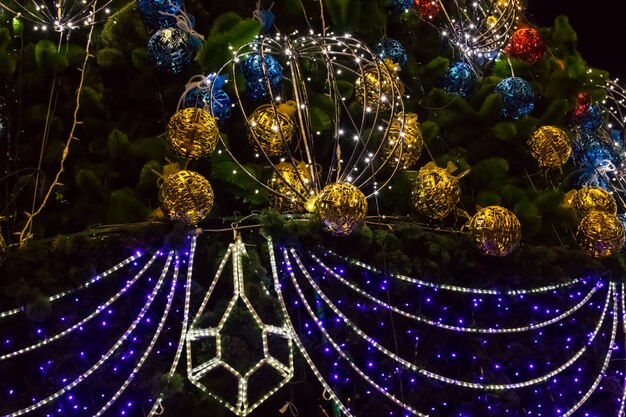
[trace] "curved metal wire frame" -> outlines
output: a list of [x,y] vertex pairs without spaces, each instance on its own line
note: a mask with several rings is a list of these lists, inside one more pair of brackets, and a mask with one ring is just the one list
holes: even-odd
[[109,15],[108,7],[112,0],[38,0],[4,0],[0,2],[0,7],[10,13],[17,17],[22,17],[27,20],[41,26],[40,29],[45,30],[50,26],[57,32],[64,32],[68,30],[76,29],[82,26],[89,26],[98,23],[97,16],[102,13]]
[[[376,68],[381,90],[383,75],[396,77],[378,58],[376,54],[359,41],[349,36],[304,36],[295,38],[278,34],[274,37],[261,37],[256,41],[244,45],[233,52],[233,58],[221,67],[217,74],[229,73],[233,80],[239,76],[238,64],[250,54],[271,55],[286,65],[282,88],[283,95],[276,95],[265,77],[269,103],[276,112],[280,103],[293,100],[297,105],[296,119],[298,140],[296,149],[289,149],[281,128],[277,128],[286,149],[283,161],[291,163],[304,190],[310,190],[310,194],[317,194],[328,184],[334,182],[348,182],[362,189],[372,184],[373,190],[365,196],[370,199],[389,183],[398,168],[382,157],[385,138],[390,134],[390,125],[382,126],[383,111],[380,101],[370,108],[363,103],[358,115],[350,112],[351,105],[340,92],[337,82],[339,78],[353,82],[364,74],[367,69]],[[329,161],[319,161],[314,152],[319,135],[313,130],[309,96],[310,92],[327,96],[335,107],[331,120],[333,128]],[[269,192],[288,198],[295,198],[304,204],[312,196],[304,195],[277,170],[275,161],[261,149],[258,154],[288,186],[293,195],[288,196],[271,188],[242,165],[224,142],[224,147],[239,168]],[[323,91],[313,91],[304,77],[302,66],[304,62],[322,64],[326,76]],[[404,110],[401,88],[398,83],[392,83],[389,101],[392,111],[389,115],[390,120]],[[235,82],[234,92],[242,115],[255,141],[255,134],[250,129],[248,118],[251,113],[242,103],[242,95]],[[299,173],[297,166],[300,161],[304,161],[310,171],[311,183]],[[349,143],[353,148],[348,158],[341,157],[342,147]],[[373,146],[375,129],[383,132],[383,138],[379,144]],[[397,140],[393,151],[402,156],[403,140]],[[354,132],[353,140],[347,137],[346,131]],[[379,183],[374,180],[380,175],[383,180]],[[366,166],[362,169],[358,167],[361,163]]]
[[[439,23],[430,19],[425,19],[415,11],[422,21],[426,22],[440,32],[443,37],[448,39],[462,54],[466,58],[476,65],[475,59],[491,58],[492,53],[500,51],[507,43],[510,37],[516,28],[519,21],[523,16],[523,8],[518,0],[438,0],[443,22]],[[496,18],[495,22],[491,23],[489,18]]]
[[[608,129],[616,129],[622,131],[624,136],[626,136],[626,89],[619,84],[619,80],[608,80],[603,86],[607,94],[606,98],[602,103],[603,108],[609,117]],[[625,147],[626,143],[626,137],[622,137],[622,147]]]

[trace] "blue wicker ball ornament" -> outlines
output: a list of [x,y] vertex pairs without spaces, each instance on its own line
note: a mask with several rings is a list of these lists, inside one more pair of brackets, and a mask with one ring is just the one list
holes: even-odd
[[220,125],[224,123],[231,115],[231,101],[227,93],[222,89],[218,89],[214,87],[211,93],[211,86],[201,87],[195,87],[186,94],[184,102],[184,108],[195,107],[204,109],[211,113]]
[[259,99],[267,97],[271,94],[276,95],[283,78],[283,69],[279,62],[273,56],[266,54],[262,55],[258,53],[254,53],[247,56],[241,63],[240,70],[246,81],[248,93],[255,99]]
[[468,98],[474,90],[476,84],[477,78],[476,74],[470,65],[462,61],[459,61],[452,64],[442,78],[442,85],[444,90],[449,93],[458,95],[464,98]]
[[408,58],[407,53],[405,49],[400,42],[394,39],[390,38],[383,38],[377,42],[374,46],[374,50],[379,58],[383,61],[386,59],[390,59],[394,63],[399,64],[401,67],[404,66]]
[[599,167],[611,163],[616,166],[620,166],[620,153],[620,148],[612,141],[606,140],[600,135],[594,132],[586,130],[580,130],[573,142],[573,160],[581,167]]
[[412,5],[414,1],[415,0],[390,0],[388,3],[390,9],[398,11],[407,11]]
[[193,61],[196,51],[187,32],[177,28],[166,28],[157,30],[148,41],[148,53],[157,70],[168,72],[174,75],[183,71]]
[[157,30],[163,28],[171,27],[175,26],[176,21],[174,17],[163,14],[164,13],[171,14],[175,14],[183,8],[183,0],[137,0],[137,7],[144,23],[150,30]]
[[583,113],[578,116],[573,116],[573,122],[580,127],[586,129],[590,131],[596,131],[603,126],[604,121],[603,114],[601,110],[598,106],[594,104],[590,104],[586,112]]
[[534,90],[530,83],[519,77],[509,77],[500,82],[494,90],[502,97],[503,103],[501,113],[503,117],[514,119],[518,119],[529,114],[534,109]]

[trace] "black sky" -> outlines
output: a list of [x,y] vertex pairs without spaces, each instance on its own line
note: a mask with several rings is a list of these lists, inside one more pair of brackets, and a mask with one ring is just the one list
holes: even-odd
[[610,72],[612,79],[618,77],[622,80],[626,79],[626,0],[529,0],[528,16],[530,21],[540,26],[552,26],[556,16],[563,14],[568,16],[571,24],[577,33],[579,49],[583,57],[591,66],[607,70]]

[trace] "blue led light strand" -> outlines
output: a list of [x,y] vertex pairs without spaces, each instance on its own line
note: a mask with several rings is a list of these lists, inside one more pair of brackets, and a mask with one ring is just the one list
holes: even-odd
[[[311,358],[299,337],[294,337],[293,340],[302,356],[317,379],[324,389],[324,390],[339,408],[346,417],[353,417],[353,414],[345,406],[326,381]],[[271,237],[267,236],[267,247],[270,260],[271,268],[277,295],[282,312],[285,319],[285,324],[290,330],[293,335],[298,335],[289,316],[289,313],[281,290],[282,286],[280,282],[274,249]]]
[[[397,398],[375,382],[356,365],[334,340],[326,330],[307,301],[306,298],[298,284],[290,262],[287,250],[285,249],[283,253],[285,262],[293,284],[305,308],[314,322],[315,322],[327,341],[331,344],[336,352],[369,384],[393,402],[414,414],[420,417],[428,417],[428,415],[421,413],[403,402]],[[374,341],[370,339],[370,344],[375,345]],[[325,298],[324,294],[320,294],[321,298]],[[407,362],[400,359],[400,362]]]
[[147,300],[136,318],[126,331],[106,353],[89,369],[69,384],[64,387],[53,394],[31,405],[4,416],[5,417],[16,417],[36,410],[48,404],[80,384],[101,367],[121,346],[129,337],[147,313],[152,303],[156,297],[168,273],[173,256],[173,252],[170,252],[168,256],[159,279],[151,294],[147,298]]
[[[302,263],[294,249],[291,249],[292,255],[302,273],[316,292],[341,320],[353,331],[377,350],[403,366],[429,378],[450,384],[467,388],[482,390],[494,390],[498,391],[522,388],[542,383],[559,374],[572,365],[587,351],[588,346],[592,344],[599,332],[605,320],[611,301],[611,296],[613,292],[613,286],[609,286],[606,299],[602,313],[591,336],[586,344],[564,364],[552,371],[540,377],[518,383],[508,384],[483,384],[449,378],[421,368],[391,352],[371,338],[360,329],[337,308],[319,288]],[[333,341],[319,320],[314,320],[318,327],[330,341]],[[291,279],[300,294],[301,290],[294,275]],[[289,254],[286,248],[283,251],[285,262],[289,263]],[[341,355],[341,349],[337,346]],[[302,301],[306,304],[306,299]]]
[[[175,373],[181,357],[188,328],[189,320],[191,292],[193,269],[193,265],[196,247],[196,242],[197,238],[195,235],[190,237],[191,241],[189,253],[187,261],[188,268],[185,286],[185,296],[183,318],[180,337],[174,358],[167,376],[171,378]],[[161,392],[154,403],[147,417],[152,417],[158,414],[165,396],[165,392]]]
[[[590,300],[597,290],[603,284],[599,283],[593,287],[580,302],[571,308],[559,315],[543,322],[533,323],[523,326],[507,328],[494,327],[490,328],[455,326],[444,324],[437,321],[431,320],[423,316],[418,316],[389,304],[371,295],[345,279],[334,271],[313,254],[309,253],[309,256],[321,267],[333,277],[352,290],[362,296],[367,298],[382,307],[412,320],[446,330],[468,333],[496,334],[501,333],[517,333],[531,331],[539,329],[559,322],[575,313]],[[292,254],[295,253],[292,248]]]
[[563,417],[569,417],[581,407],[595,391],[602,380],[605,376],[605,373],[608,368],[612,354],[616,336],[619,318],[617,312],[619,306],[619,302],[616,288],[614,283],[610,283],[610,287],[611,291],[614,295],[614,302],[613,300],[614,307],[612,312],[613,318],[613,323],[610,343],[601,369],[598,375],[594,381],[591,387],[579,401],[569,410],[563,414]]
[[149,344],[127,379],[111,398],[107,402],[93,417],[99,417],[107,411],[124,392],[137,374],[152,351],[162,331],[170,310],[173,300],[178,280],[179,266],[179,259],[177,255],[174,264],[174,272],[172,278],[172,282],[169,294],[168,294],[165,308],[156,330]]
[[156,253],[138,273],[134,276],[132,280],[126,282],[124,287],[103,304],[99,305],[94,311],[82,320],[76,323],[70,327],[56,334],[37,343],[21,349],[0,356],[0,362],[43,347],[68,335],[80,328],[96,317],[106,309],[129,290],[153,263],[158,256]]

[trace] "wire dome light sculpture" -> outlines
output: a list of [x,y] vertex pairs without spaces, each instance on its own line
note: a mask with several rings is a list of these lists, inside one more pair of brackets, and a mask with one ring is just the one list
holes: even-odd
[[438,16],[421,14],[418,9],[414,11],[422,20],[435,27],[452,46],[460,52],[461,56],[475,67],[479,67],[495,58],[508,42],[524,13],[524,6],[521,0],[433,0],[432,2],[437,4]]
[[619,142],[623,148],[626,143],[626,89],[619,84],[619,79],[606,81],[604,88],[607,94],[606,99],[602,102],[602,106],[608,116],[608,122],[607,127],[614,141]]
[[64,32],[95,24],[103,17],[110,15],[110,10],[108,7],[112,0],[4,0],[0,2],[0,7],[15,16],[20,17],[34,24],[34,30],[47,31],[50,27],[56,32]]
[[[347,35],[312,35],[299,37],[295,34],[286,36],[262,37],[234,51],[233,59],[224,65],[219,72],[234,80],[234,93],[241,113],[248,126],[250,147],[242,152],[227,149],[231,156],[246,173],[285,204],[278,204],[289,211],[313,211],[315,197],[327,186],[334,184],[348,184],[359,189],[366,198],[375,198],[379,190],[386,186],[397,169],[402,155],[404,123],[403,87],[397,75],[398,67],[389,60],[381,61],[375,52],[359,41]],[[240,162],[244,157],[273,168],[271,181],[257,177]],[[401,120],[399,133],[391,121]],[[390,145],[393,152],[385,151]]]

